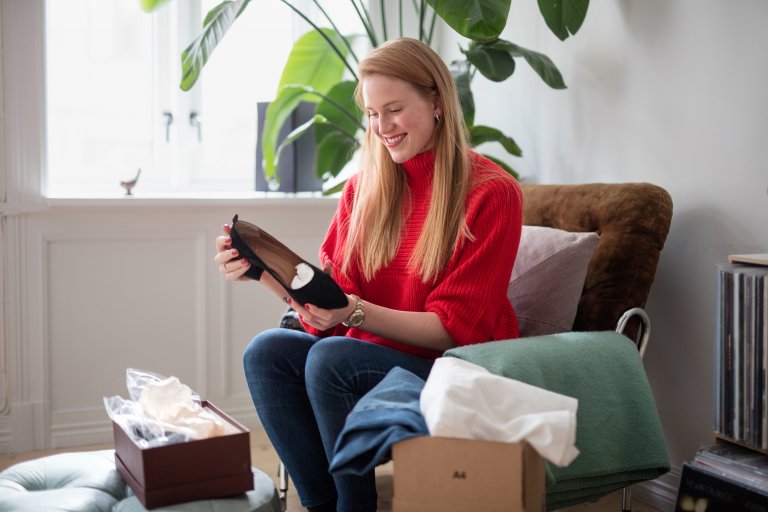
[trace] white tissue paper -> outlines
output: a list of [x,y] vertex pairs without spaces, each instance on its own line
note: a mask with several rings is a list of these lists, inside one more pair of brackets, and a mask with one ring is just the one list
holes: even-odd
[[202,439],[236,433],[237,429],[214,413],[202,407],[200,403],[193,398],[194,394],[188,386],[180,382],[178,378],[172,376],[160,381],[147,383],[143,388],[138,403],[145,415],[162,423],[166,431],[177,431],[182,432],[193,439]]
[[126,382],[130,399],[125,399],[119,396],[104,397],[104,404],[110,419],[120,426],[133,441],[143,448],[148,448],[230,434],[234,434],[239,432],[234,426],[209,409],[203,407],[198,395],[175,377],[167,377],[143,370],[128,368],[126,372]]
[[291,285],[291,289],[298,289],[304,286],[310,282],[314,275],[314,270],[310,266],[305,263],[300,263],[295,266],[296,270],[296,274],[292,280]]
[[421,394],[420,407],[431,435],[435,436],[508,442],[526,441],[543,457],[558,466],[563,467],[571,463],[580,452],[575,446],[576,426],[576,415],[578,400],[512,379],[495,375],[484,368],[460,359],[451,357],[443,357],[436,360]]

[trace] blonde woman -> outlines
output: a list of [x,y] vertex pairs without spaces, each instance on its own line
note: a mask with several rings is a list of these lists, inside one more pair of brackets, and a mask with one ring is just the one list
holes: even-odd
[[[359,64],[360,80],[355,99],[368,118],[360,171],[347,182],[320,252],[320,261],[347,295],[348,306],[329,310],[288,300],[298,313],[307,332],[276,328],[256,335],[244,354],[245,373],[255,407],[273,445],[290,474],[304,506],[311,511],[367,512],[377,510],[374,474],[364,476],[330,475],[328,468],[338,434],[354,404],[396,365],[427,379],[434,358],[456,346],[518,337],[517,319],[506,294],[519,242],[522,222],[522,199],[518,183],[498,166],[468,148],[456,87],[442,59],[428,46],[415,39],[403,38],[390,41],[375,49]],[[239,258],[226,233],[217,239],[217,261],[227,280],[242,280],[250,264]],[[266,271],[259,281],[281,297],[286,294]]]

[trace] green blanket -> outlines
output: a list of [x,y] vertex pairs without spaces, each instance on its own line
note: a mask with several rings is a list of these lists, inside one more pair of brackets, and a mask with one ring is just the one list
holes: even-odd
[[486,343],[451,349],[445,355],[460,358],[484,367],[493,373],[518,380],[578,399],[576,446],[581,452],[568,467],[560,468],[547,462],[547,509],[552,510],[596,499],[633,483],[656,478],[669,470],[669,461],[653,396],[637,350],[629,338],[612,331],[599,332],[576,332]]

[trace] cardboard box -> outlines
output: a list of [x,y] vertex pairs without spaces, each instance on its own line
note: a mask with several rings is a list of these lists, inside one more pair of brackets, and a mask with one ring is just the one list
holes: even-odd
[[545,474],[544,461],[528,443],[507,443],[424,436],[410,439],[393,445],[394,477],[393,512],[465,512],[471,510],[481,510],[485,512],[539,512],[545,510]]
[[119,425],[113,422],[116,467],[145,508],[149,509],[163,506],[242,493],[253,489],[253,475],[251,469],[249,431],[206,400],[201,404],[233,425],[239,432],[234,434],[151,448],[140,449]]

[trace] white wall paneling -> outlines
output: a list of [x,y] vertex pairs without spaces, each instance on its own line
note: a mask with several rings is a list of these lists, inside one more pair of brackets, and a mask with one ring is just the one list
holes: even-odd
[[253,200],[230,206],[202,201],[192,205],[158,206],[159,202],[113,202],[112,206],[89,206],[84,202],[54,206],[43,211],[6,218],[20,227],[21,258],[8,262],[6,275],[19,277],[6,283],[13,307],[9,308],[10,357],[18,363],[8,426],[0,434],[3,449],[14,451],[81,445],[112,440],[110,426],[101,397],[115,395],[126,396],[125,369],[133,367],[175,376],[243,422],[252,426],[258,424],[243,377],[241,355],[248,341],[259,331],[276,326],[285,306],[254,282],[225,283],[213,262],[215,238],[235,211],[279,237],[305,258],[316,263],[319,245],[335,208],[335,199],[317,199],[289,201]]

